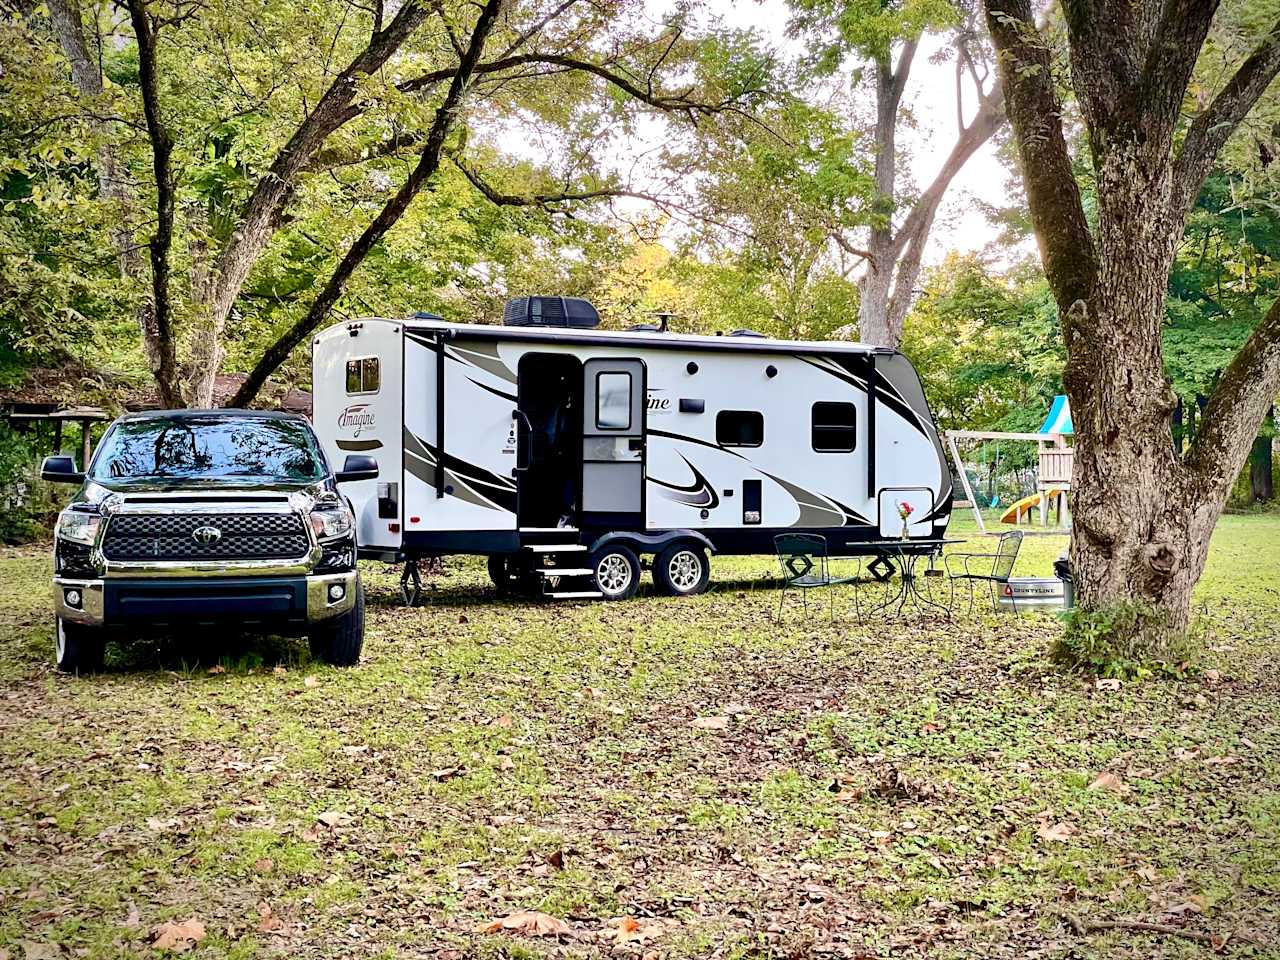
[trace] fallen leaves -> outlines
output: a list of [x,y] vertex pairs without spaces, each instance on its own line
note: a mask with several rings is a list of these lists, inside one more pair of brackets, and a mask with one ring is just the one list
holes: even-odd
[[1086,788],[1089,792],[1107,791],[1117,793],[1127,793],[1129,788],[1120,777],[1113,773],[1104,771],[1097,776]]
[[282,931],[284,927],[284,922],[273,910],[267,902],[263,901],[258,906],[259,921],[257,927],[259,933],[276,933]]
[[1095,681],[1095,689],[1101,691],[1117,691],[1121,689],[1121,681],[1116,678],[1102,678]]
[[1043,843],[1065,842],[1076,833],[1076,829],[1071,825],[1064,822],[1053,824],[1046,822],[1040,824],[1035,834]]
[[528,936],[552,937],[573,936],[573,932],[567,923],[554,916],[537,911],[521,911],[492,921],[478,928],[478,932],[488,934],[503,932],[522,934]]
[[155,928],[152,933],[152,948],[159,950],[167,950],[177,953],[188,951],[206,937],[205,925],[193,916],[183,921],[166,921]]
[[727,729],[730,721],[728,716],[719,715],[719,716],[696,717],[689,722],[689,726],[699,729],[714,731],[722,731]]

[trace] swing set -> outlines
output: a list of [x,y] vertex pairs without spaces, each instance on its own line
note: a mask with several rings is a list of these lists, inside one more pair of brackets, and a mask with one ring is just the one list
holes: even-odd
[[[958,441],[995,442],[993,471],[989,475],[996,479],[999,475],[1001,441],[1038,443],[1038,466],[1035,492],[1017,499],[1001,516],[1001,522],[1014,524],[1031,523],[1034,514],[1038,514],[1039,525],[1047,528],[1051,506],[1056,514],[1056,529],[1039,532],[1058,532],[1070,524],[1067,494],[1070,489],[1074,450],[1067,444],[1067,437],[1074,435],[1068,399],[1060,394],[1055,400],[1039,432],[979,431],[964,430],[948,431],[946,437],[952,458],[980,531],[984,534],[988,533],[978,498],[969,480],[968,472],[959,452]],[[994,491],[980,502],[988,508],[998,507],[1000,503],[998,492]]]

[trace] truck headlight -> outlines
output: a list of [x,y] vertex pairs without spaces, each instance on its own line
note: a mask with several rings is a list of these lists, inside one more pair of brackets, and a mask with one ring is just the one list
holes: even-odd
[[79,544],[91,546],[95,543],[101,522],[101,517],[95,513],[90,513],[79,511],[65,510],[59,514],[55,530],[56,536],[65,540]]
[[309,515],[312,528],[318,540],[326,541],[350,536],[354,528],[354,518],[350,510],[344,505],[328,505],[314,508]]

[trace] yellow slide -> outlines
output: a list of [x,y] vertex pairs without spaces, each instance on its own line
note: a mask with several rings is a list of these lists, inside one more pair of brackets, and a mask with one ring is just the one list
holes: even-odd
[[1029,518],[1032,509],[1039,507],[1042,497],[1046,497],[1051,502],[1057,497],[1063,494],[1062,488],[1052,487],[1043,493],[1037,492],[1021,499],[1010,506],[1000,518],[1001,523],[1018,523],[1025,517]]

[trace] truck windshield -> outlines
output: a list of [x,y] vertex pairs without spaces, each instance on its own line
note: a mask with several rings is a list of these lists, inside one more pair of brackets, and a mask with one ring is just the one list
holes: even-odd
[[324,478],[325,470],[312,431],[302,422],[285,419],[212,414],[205,416],[158,417],[119,421],[107,434],[93,463],[91,478],[103,483],[159,481],[163,480],[312,482]]

